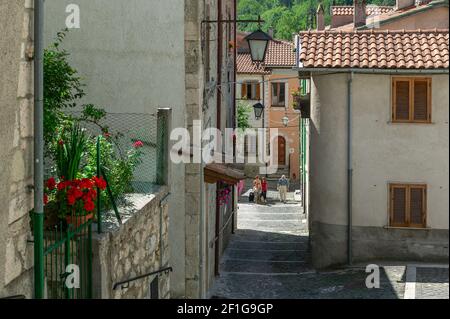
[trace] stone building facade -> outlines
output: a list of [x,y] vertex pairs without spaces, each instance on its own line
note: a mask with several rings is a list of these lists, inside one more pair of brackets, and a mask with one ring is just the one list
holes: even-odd
[[32,30],[33,18],[33,0],[13,0],[0,2],[0,57],[0,146],[0,201],[2,205],[0,212],[0,298],[15,295],[20,295],[30,298],[33,293],[33,246],[31,241],[30,222],[29,213],[33,205],[33,195],[32,190],[33,174],[33,56]]
[[[165,272],[138,279],[127,284],[114,286],[117,283],[126,281],[148,273],[155,272],[168,267],[170,259],[169,240],[169,214],[167,201],[168,189],[165,185],[157,193],[150,195],[134,195],[133,206],[127,213],[129,217],[124,220],[122,225],[115,225],[102,234],[94,233],[93,250],[93,278],[94,298],[107,299],[165,299],[170,298],[170,279],[169,272]],[[155,279],[157,283],[158,293],[152,292],[151,284]]]
[[[235,127],[235,85],[236,27],[235,23],[218,23],[210,20],[236,20],[236,0],[185,0],[185,38],[186,126],[193,137],[194,130],[201,131],[210,128],[217,128],[221,130]],[[185,165],[185,190],[186,226],[185,230],[186,238],[185,246],[186,256],[185,266],[186,276],[186,298],[204,298],[218,273],[220,258],[234,227],[236,204],[231,201],[227,204],[223,205],[218,204],[217,197],[218,184],[205,181],[205,164],[190,163]],[[193,120],[201,120],[201,127],[193,127]],[[194,147],[191,153],[194,157],[198,154],[199,150]]]

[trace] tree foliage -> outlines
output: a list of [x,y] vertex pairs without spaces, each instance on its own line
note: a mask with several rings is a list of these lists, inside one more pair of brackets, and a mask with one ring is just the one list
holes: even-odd
[[[273,28],[275,38],[281,39],[292,40],[292,34],[311,28],[311,21],[312,13],[315,13],[320,2],[323,4],[325,11],[325,21],[328,25],[331,19],[330,14],[330,7],[333,3],[333,0],[239,0],[238,7],[238,15],[240,20],[246,20],[257,19],[259,15],[265,22],[262,26],[263,31],[267,32]],[[255,31],[258,27],[257,23],[240,23],[239,27],[241,31]],[[396,0],[368,0],[368,4],[383,5],[394,5]],[[335,5],[350,5],[354,2],[351,0],[334,0]]]

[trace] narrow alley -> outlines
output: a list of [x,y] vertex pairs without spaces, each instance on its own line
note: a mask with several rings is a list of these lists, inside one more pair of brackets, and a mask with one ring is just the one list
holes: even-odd
[[240,197],[238,216],[238,228],[223,256],[220,268],[220,275],[210,293],[210,298],[237,299],[369,299],[410,299],[408,272],[413,271],[420,277],[422,273],[433,273],[435,285],[424,285],[419,279],[415,280],[417,291],[413,298],[448,298],[448,270],[439,267],[423,268],[419,265],[393,264],[380,264],[380,287],[376,289],[368,289],[366,285],[367,275],[365,265],[361,265],[317,271],[312,268],[309,262],[308,223],[300,202],[294,200],[294,192],[289,193],[285,204],[279,202],[278,192],[269,190],[267,205],[259,205],[248,201],[248,191]]

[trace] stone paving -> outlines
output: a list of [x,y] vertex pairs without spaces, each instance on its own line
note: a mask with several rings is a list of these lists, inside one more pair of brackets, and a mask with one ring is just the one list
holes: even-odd
[[[238,214],[238,230],[231,240],[222,260],[220,270],[221,274],[210,293],[213,298],[236,299],[327,299],[331,298],[344,299],[401,299],[405,298],[406,265],[400,263],[380,267],[380,289],[368,289],[365,283],[368,275],[365,271],[365,265],[319,272],[314,270],[309,263],[309,255],[307,221],[299,203],[293,200],[293,193],[289,194],[287,204],[282,204],[277,201],[278,195],[274,192],[270,192],[268,205],[260,205],[249,203],[245,195],[241,197]],[[414,298],[448,298],[448,268],[438,269],[418,268]]]

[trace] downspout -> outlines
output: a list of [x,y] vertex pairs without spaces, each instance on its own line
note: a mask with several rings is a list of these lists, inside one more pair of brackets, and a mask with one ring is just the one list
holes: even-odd
[[44,19],[44,5],[43,0],[35,0],[34,9],[34,45],[35,49],[34,64],[34,155],[34,214],[33,222],[34,236],[34,283],[35,299],[44,299],[44,281],[43,230],[44,210],[43,197],[44,193],[43,186],[44,188],[43,146],[44,142],[43,135],[43,76],[43,41]]
[[[218,85],[217,89],[217,93],[216,128],[221,130],[221,113],[222,97],[221,93],[222,75],[222,71],[223,45],[222,47],[223,35],[222,25],[220,22],[222,19],[222,0],[218,0],[217,3],[218,10],[217,15],[218,15],[217,38],[217,81]],[[218,197],[219,183],[216,183],[216,230],[215,234],[216,238],[215,247],[215,275],[218,276],[219,274],[220,244],[221,244],[220,227],[220,205],[218,205]]]
[[347,246],[347,263],[352,266],[352,201],[352,191],[353,187],[352,180],[353,171],[352,160],[352,111],[353,103],[352,99],[353,83],[353,76],[355,75],[351,72],[348,79],[348,97],[347,105],[348,103],[347,115],[347,213],[348,223]]

